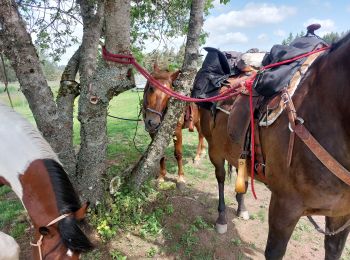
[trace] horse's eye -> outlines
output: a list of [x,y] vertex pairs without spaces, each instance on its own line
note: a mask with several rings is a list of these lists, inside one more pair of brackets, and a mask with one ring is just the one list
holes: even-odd
[[154,87],[150,86],[149,87],[149,92],[153,93],[154,91]]

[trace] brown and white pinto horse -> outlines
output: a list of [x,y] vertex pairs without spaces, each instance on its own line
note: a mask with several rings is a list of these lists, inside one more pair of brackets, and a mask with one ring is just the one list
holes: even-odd
[[[319,215],[325,216],[326,228],[329,232],[340,231],[335,234],[325,236],[324,244],[325,250],[325,259],[329,260],[340,259],[347,238],[350,230],[350,186],[337,177],[316,157],[299,137],[295,137],[292,159],[289,167],[287,158],[290,135],[288,115],[285,110],[274,124],[266,128],[260,128],[260,138],[265,161],[266,184],[272,192],[269,209],[269,229],[265,255],[266,259],[282,259],[285,253],[288,242],[297,223],[301,216]],[[350,54],[350,33],[336,43],[313,63],[292,98],[297,115],[304,120],[304,125],[314,137],[324,148],[332,156],[348,171],[350,170]]]
[[[7,106],[0,104],[0,116],[1,120],[0,129],[1,144],[0,149],[0,184],[9,185],[22,202],[32,222],[34,229],[34,236],[32,242],[33,250],[32,254],[34,260],[51,259],[79,259],[81,253],[92,248],[92,244],[78,226],[78,221],[85,217],[87,205],[81,206],[77,195],[57,157],[49,145],[40,134],[36,128]],[[10,248],[0,248],[0,259],[11,256]],[[5,237],[4,233],[0,233],[1,239]],[[16,245],[11,248],[16,249]]]
[[[150,135],[153,138],[159,127],[163,119],[164,114],[166,111],[168,103],[170,97],[155,87],[148,81],[144,89],[143,102],[143,118],[146,130]],[[184,115],[182,115],[177,124],[174,134],[174,143],[175,149],[174,154],[178,164],[178,174],[177,185],[181,188],[185,183],[182,158],[182,129],[186,128],[185,124]],[[191,104],[193,123],[198,132],[199,138],[196,155],[194,159],[195,163],[199,161],[201,155],[205,153],[204,137],[201,132],[200,123],[200,117],[198,108],[196,104],[192,103]],[[168,88],[172,88],[172,83],[179,76],[180,71],[172,72],[160,70],[155,63],[152,76],[162,84]],[[160,173],[158,179],[159,181],[163,181],[166,174],[165,157],[162,157],[160,161]]]

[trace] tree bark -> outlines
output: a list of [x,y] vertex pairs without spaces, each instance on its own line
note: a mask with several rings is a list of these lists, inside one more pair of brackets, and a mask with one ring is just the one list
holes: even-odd
[[26,30],[25,24],[18,11],[16,1],[0,0],[0,48],[5,54],[8,59],[9,59],[19,81],[21,90],[28,101],[31,110],[33,114],[38,128],[57,154],[65,154],[65,149],[70,146],[69,140],[60,138],[70,129],[66,129],[59,117],[58,109],[54,101],[53,94],[48,84],[41,68],[39,59],[29,34]]
[[[168,145],[174,132],[177,122],[183,111],[185,103],[174,99],[170,99],[167,112],[159,130],[149,146],[144,156],[140,160],[133,170],[131,174],[130,184],[134,189],[138,190],[143,183],[153,174],[154,170],[159,162],[165,151],[165,149]],[[189,24],[189,28],[185,50],[185,57],[181,73],[178,80],[174,84],[174,89],[185,94],[189,94],[192,86],[195,75],[197,71],[197,67],[199,43],[199,39],[203,24],[204,0],[193,0],[192,3]]]
[[[64,161],[64,166],[70,176],[74,179],[76,176],[76,156],[73,143],[73,122],[74,102],[76,98],[80,93],[80,84],[75,81],[79,66],[80,54],[81,47],[79,48],[70,59],[61,77],[60,86],[56,100],[56,102],[58,109],[59,117],[66,130],[65,132],[61,133],[61,139],[66,140],[65,147],[60,154],[60,158],[63,163]],[[77,180],[72,180],[74,184]]]
[[[82,62],[87,65],[81,69],[83,75],[81,93],[79,103],[79,114],[78,118],[81,123],[81,147],[78,156],[78,174],[81,179],[80,186],[84,196],[95,202],[99,201],[103,194],[103,185],[102,180],[107,170],[106,166],[107,146],[107,110],[109,102],[113,96],[130,88],[134,87],[134,81],[128,77],[130,67],[124,65],[106,62],[96,70],[87,66],[91,62]],[[108,51],[116,53],[130,53],[130,0],[109,0],[105,2],[105,43]],[[94,44],[98,44],[99,37],[89,41]],[[91,59],[97,56],[91,55]]]

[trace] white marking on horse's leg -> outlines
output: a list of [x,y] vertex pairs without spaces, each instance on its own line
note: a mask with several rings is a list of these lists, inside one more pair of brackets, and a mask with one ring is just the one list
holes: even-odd
[[183,175],[180,175],[179,177],[178,175],[177,182],[180,182],[185,183],[185,179]]
[[219,234],[223,234],[227,232],[227,224],[220,224],[216,223],[216,230]]
[[237,215],[241,218],[243,218],[243,220],[249,220],[250,219],[249,212],[247,211],[242,211]]
[[19,258],[19,254],[20,250],[19,246],[14,239],[10,236],[0,231],[0,259],[3,260],[18,260]]

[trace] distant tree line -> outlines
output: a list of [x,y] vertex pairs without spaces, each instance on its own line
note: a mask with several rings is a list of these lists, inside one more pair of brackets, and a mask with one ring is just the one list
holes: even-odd
[[[60,66],[50,58],[43,54],[40,55],[41,67],[48,81],[54,81],[59,80],[62,73],[64,69],[64,66]],[[16,73],[10,64],[9,60],[5,57],[3,55],[5,67],[5,69],[3,64],[0,59],[0,82],[4,83],[5,79],[5,74],[6,72],[8,82],[13,82],[17,81]]]

